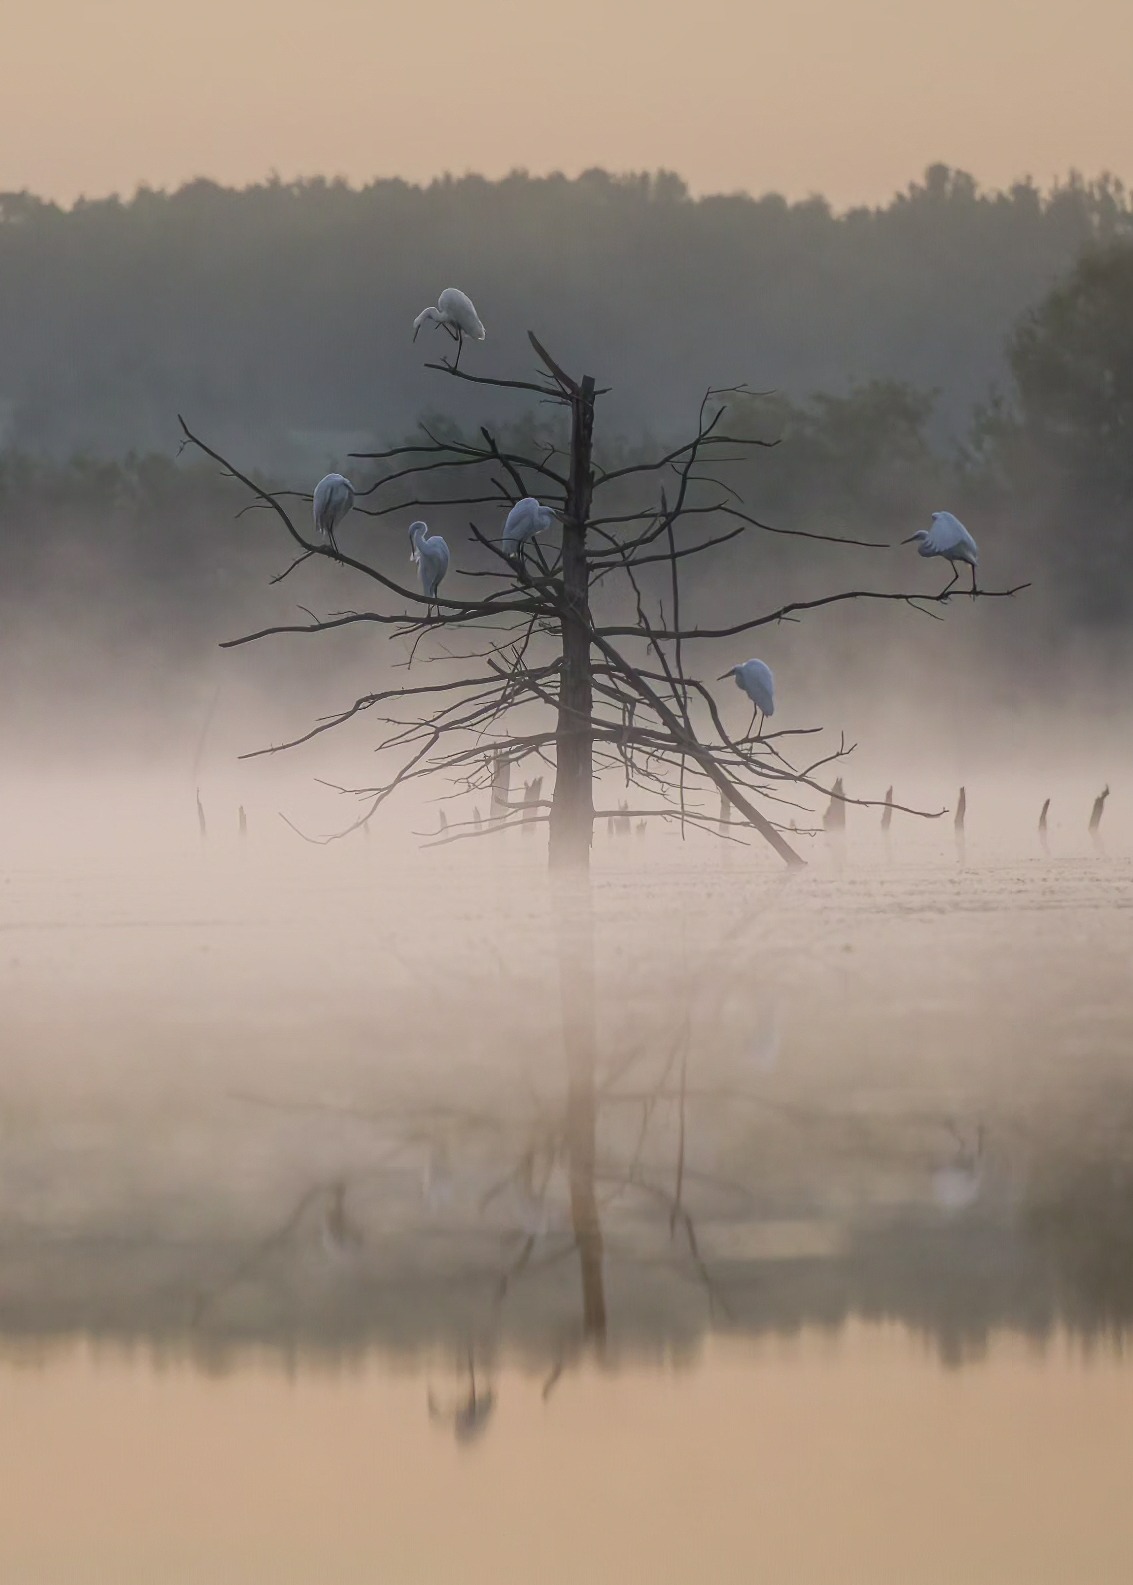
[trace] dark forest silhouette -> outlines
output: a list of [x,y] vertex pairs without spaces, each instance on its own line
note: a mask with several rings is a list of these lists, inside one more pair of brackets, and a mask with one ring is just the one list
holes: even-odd
[[[737,487],[772,528],[895,543],[944,506],[970,524],[992,576],[1011,566],[1031,580],[1053,645],[1095,631],[1113,648],[1133,606],[1133,207],[1118,182],[1071,182],[1045,195],[1029,185],[983,194],[967,176],[938,167],[884,209],[835,216],[825,204],[739,197],[692,200],[676,177],[441,181],[424,190],[386,181],[361,191],[319,181],[228,191],[202,181],[180,191],[59,208],[25,195],[0,197],[0,623],[27,676],[81,702],[98,669],[125,658],[164,710],[217,642],[263,610],[262,589],[275,569],[270,528],[216,469],[177,456],[177,411],[256,465],[268,486],[303,493],[350,451],[413,438],[418,414],[436,435],[476,437],[463,389],[444,392],[444,414],[410,337],[413,316],[451,277],[473,289],[489,338],[470,352],[479,373],[526,367],[525,315],[549,325],[565,355],[626,371],[609,399],[600,463],[611,466],[663,449],[719,370],[761,392],[737,405],[733,418],[764,441]],[[773,534],[725,548],[690,600],[729,620],[758,583],[794,598],[809,579],[841,573],[838,547]],[[402,572],[404,524],[397,516],[351,516],[347,537],[377,565]],[[476,413],[523,451],[554,435],[551,413]],[[431,528],[466,550],[466,515],[439,507],[427,512]],[[62,624],[91,643],[40,647]],[[899,589],[905,565],[896,551],[877,571]],[[1032,665],[1033,629],[989,641],[1025,649]],[[280,619],[294,607],[287,584],[278,592]]]
[[615,366],[627,372],[609,421],[630,436],[665,436],[715,380],[750,381],[799,397],[881,377],[940,392],[940,422],[956,427],[1004,370],[1003,335],[1092,244],[1133,234],[1133,207],[1119,182],[1072,180],[1046,194],[1023,182],[1004,192],[983,192],[968,175],[937,165],[885,207],[836,215],[821,197],[793,204],[776,195],[692,198],[676,175],[476,178],[444,179],[422,189],[389,179],[360,190],[335,182],[269,183],[236,192],[202,180],[168,194],[141,189],[132,199],[80,202],[68,211],[24,193],[0,198],[0,444],[59,456],[165,450],[176,444],[175,413],[188,410],[217,439],[270,467],[305,452],[313,465],[357,441],[393,440],[404,419],[436,401],[408,339],[413,316],[451,279],[470,290],[488,324],[487,359],[506,367],[525,355],[524,326],[538,322],[570,366]]

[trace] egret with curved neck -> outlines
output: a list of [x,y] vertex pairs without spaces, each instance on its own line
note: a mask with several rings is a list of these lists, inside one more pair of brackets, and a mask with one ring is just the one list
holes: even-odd
[[426,597],[431,612],[433,603],[437,601],[440,584],[447,572],[450,560],[449,547],[440,535],[429,535],[427,524],[422,521],[415,521],[408,530],[411,547],[410,561],[418,567],[422,590]]
[[751,738],[757,715],[761,715],[759,730],[761,735],[765,718],[773,716],[775,707],[773,675],[768,665],[759,659],[752,659],[728,669],[717,681],[733,677],[737,686],[754,703],[752,720],[746,735]]

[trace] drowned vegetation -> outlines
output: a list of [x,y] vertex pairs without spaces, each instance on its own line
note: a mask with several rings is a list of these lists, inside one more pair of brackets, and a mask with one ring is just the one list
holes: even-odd
[[[602,393],[591,376],[574,378],[529,334],[538,369],[530,378],[497,378],[460,368],[460,353],[427,366],[444,376],[537,397],[561,410],[563,441],[523,455],[484,427],[476,440],[442,438],[423,425],[419,442],[355,456],[377,472],[363,491],[336,474],[321,483],[324,534],[301,526],[280,493],[267,491],[182,423],[186,443],[214,459],[277,519],[295,552],[277,582],[317,556],[335,559],[370,595],[368,607],[267,628],[230,641],[226,648],[288,634],[317,634],[356,625],[381,628],[410,646],[406,682],[362,696],[300,736],[256,753],[289,749],[362,714],[380,723],[381,780],[349,791],[360,801],[357,814],[333,839],[365,824],[400,787],[423,780],[453,799],[494,784],[492,820],[448,819],[440,841],[496,837],[520,822],[547,821],[551,868],[585,868],[596,819],[627,814],[716,832],[728,839],[765,841],[788,866],[804,862],[791,844],[791,825],[812,825],[815,800],[832,796],[826,772],[848,752],[846,744],[809,762],[798,750],[818,727],[769,730],[766,716],[740,737],[728,732],[701,660],[725,647],[741,669],[757,631],[805,611],[854,600],[902,602],[922,608],[947,596],[848,589],[754,613],[723,627],[688,622],[681,579],[692,559],[709,558],[741,536],[774,532],[749,511],[728,477],[764,441],[729,430],[729,408],[744,388],[709,390],[690,439],[653,459],[604,468],[594,460],[595,422]],[[448,546],[416,520],[412,532],[418,588],[341,549],[333,530],[350,506],[377,518],[438,508],[471,511],[467,551],[450,559]],[[604,806],[595,793],[615,780],[637,796]],[[507,797],[512,771],[535,773],[522,800]],[[879,550],[869,542],[808,533],[803,537]],[[550,799],[536,796],[545,772],[553,788]],[[465,637],[457,654],[449,641],[455,629]],[[1018,590],[978,591],[1002,598]]]

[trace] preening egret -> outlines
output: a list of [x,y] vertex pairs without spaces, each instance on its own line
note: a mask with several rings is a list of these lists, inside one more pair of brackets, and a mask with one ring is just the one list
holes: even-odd
[[416,521],[409,527],[409,536],[412,547],[410,561],[418,565],[422,590],[430,602],[436,600],[440,584],[448,570],[450,557],[448,548],[444,539],[438,535],[430,536],[427,526],[423,521]]
[[[774,715],[774,680],[770,669],[762,660],[752,659],[731,668],[717,680],[724,680],[728,677],[734,677],[736,685],[753,703],[752,723],[747,735],[750,736],[758,713],[766,718]],[[761,719],[760,732],[763,724]]]
[[349,480],[339,473],[330,473],[320,480],[315,489],[313,497],[313,514],[316,531],[327,538],[335,555],[339,554],[334,531],[352,508],[354,501],[354,490]]
[[414,320],[414,341],[423,324],[431,322],[436,327],[443,326],[457,342],[457,355],[454,367],[458,367],[464,336],[481,343],[486,337],[485,329],[470,298],[463,291],[449,286],[440,293],[436,307],[427,307]]
[[552,526],[559,515],[555,509],[541,504],[536,498],[526,497],[515,503],[509,511],[505,521],[502,539],[503,554],[511,561],[521,558],[523,545],[535,535]]
[[952,578],[941,594],[947,593],[959,577],[956,562],[968,563],[972,570],[972,595],[977,594],[976,569],[978,565],[978,549],[967,529],[951,512],[939,511],[932,514],[933,526],[930,530],[918,530],[901,543],[918,542],[918,554],[924,558],[939,557],[949,560],[952,568]]

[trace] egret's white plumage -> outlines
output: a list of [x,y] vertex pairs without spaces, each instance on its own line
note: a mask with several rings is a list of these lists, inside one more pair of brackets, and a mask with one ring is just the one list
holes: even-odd
[[963,524],[951,512],[939,511],[932,514],[933,526],[928,530],[918,530],[902,543],[918,542],[918,554],[924,558],[939,557],[949,560],[952,570],[952,577],[944,592],[959,578],[956,562],[966,563],[972,567],[972,592],[976,593],[976,569],[978,565],[978,550],[974,540]]
[[949,1165],[936,1169],[932,1179],[932,1195],[939,1207],[946,1212],[957,1212],[967,1209],[979,1199],[983,1188],[984,1166],[984,1139],[982,1125],[977,1129],[975,1148],[968,1148],[961,1140],[954,1160]]
[[413,336],[414,340],[424,324],[432,322],[435,327],[444,327],[458,342],[457,365],[464,337],[480,342],[486,339],[485,329],[471,300],[465,292],[449,286],[441,292],[436,306],[427,307],[415,318]]
[[409,527],[409,536],[412,548],[410,560],[418,566],[422,590],[429,601],[436,600],[440,584],[448,570],[450,558],[448,545],[440,535],[430,536],[427,526],[423,521],[416,521]]
[[349,480],[339,473],[330,473],[320,480],[315,488],[313,496],[313,514],[316,531],[327,538],[334,552],[339,554],[334,531],[350,511],[354,503],[354,490]]
[[524,497],[512,506],[505,520],[502,539],[502,551],[509,560],[515,560],[521,553],[522,547],[529,539],[553,525],[557,516],[556,509],[541,504],[536,498]]
[[753,724],[756,712],[761,712],[766,718],[774,715],[774,679],[770,669],[762,660],[752,659],[730,669],[717,680],[724,680],[730,676],[734,678],[736,685],[753,703]]

